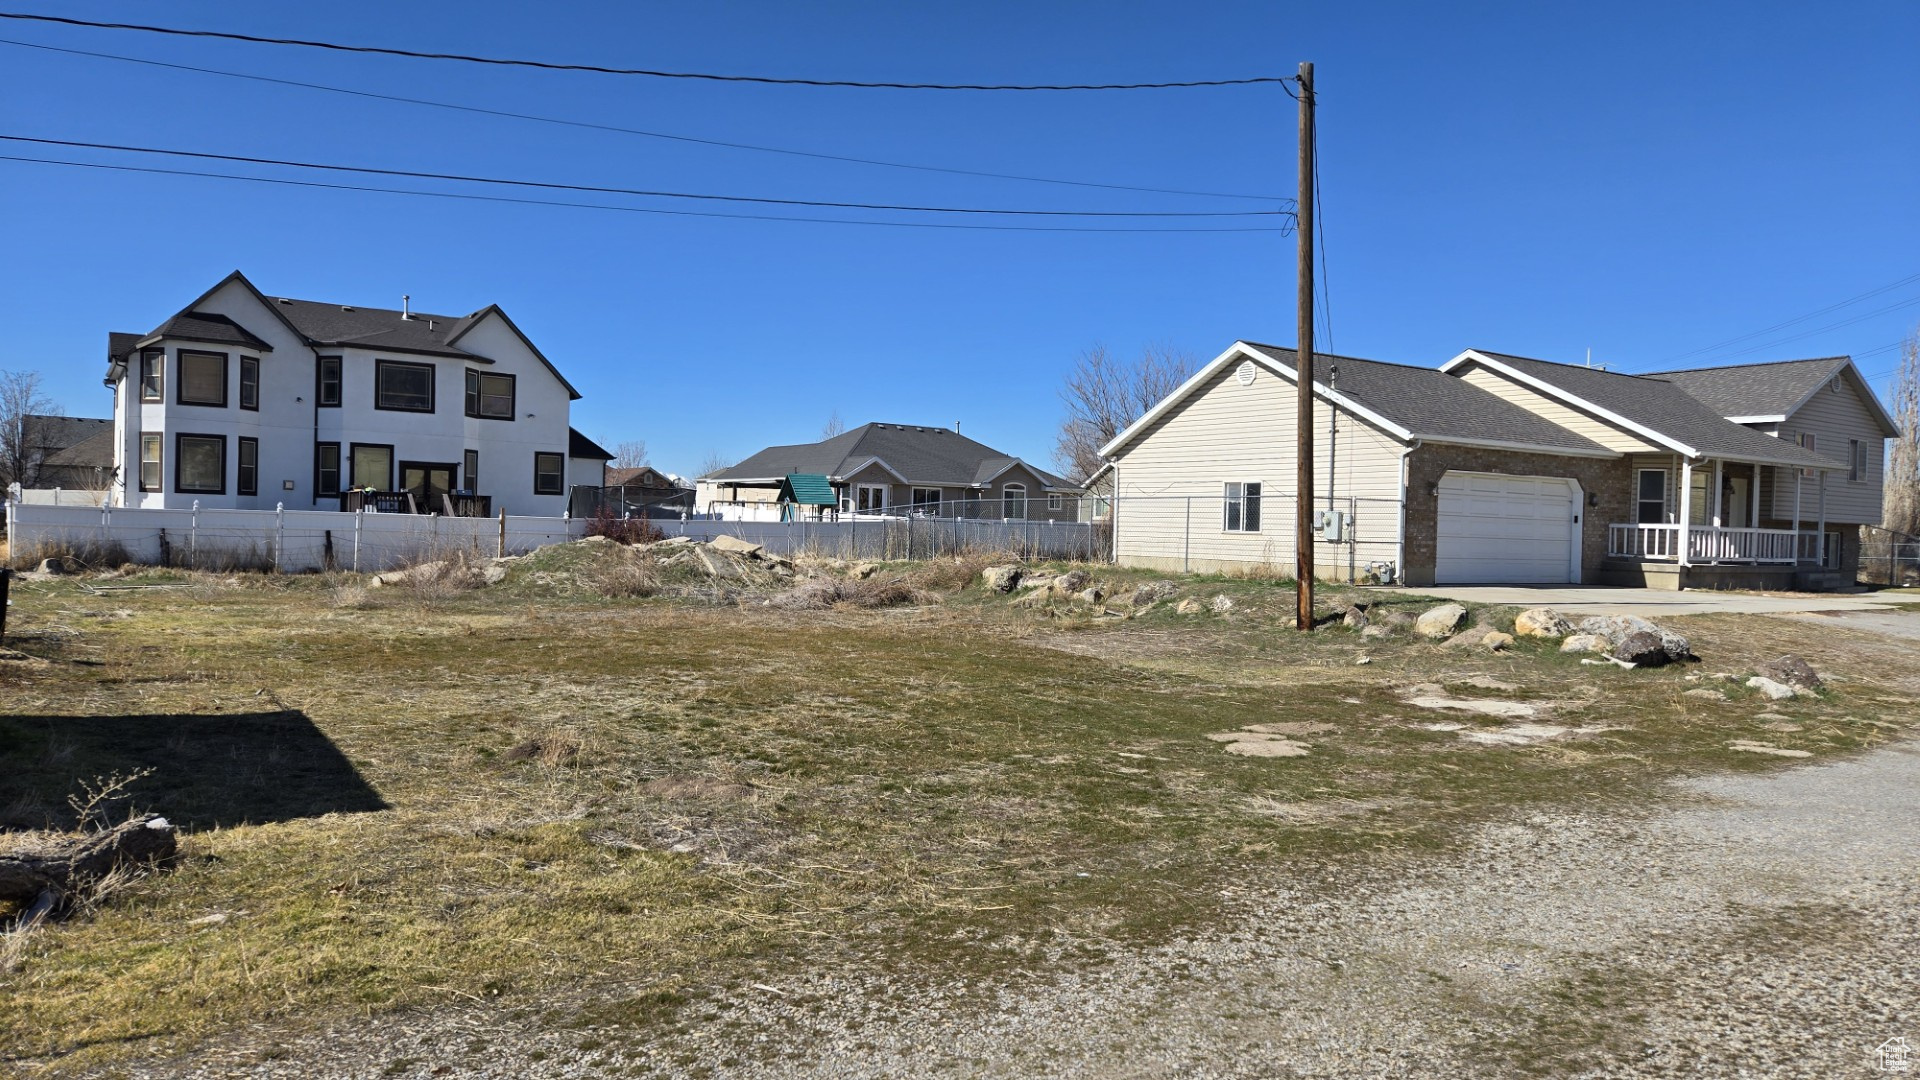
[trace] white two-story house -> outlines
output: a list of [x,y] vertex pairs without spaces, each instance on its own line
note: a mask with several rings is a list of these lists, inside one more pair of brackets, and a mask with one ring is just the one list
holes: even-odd
[[114,390],[115,505],[146,508],[340,509],[344,491],[407,492],[421,513],[442,511],[449,495],[480,495],[462,505],[511,514],[559,516],[566,510],[570,484],[598,471],[602,450],[569,428],[569,404],[581,396],[497,305],[461,317],[269,297],[236,271],[148,334],[110,333],[107,385]]

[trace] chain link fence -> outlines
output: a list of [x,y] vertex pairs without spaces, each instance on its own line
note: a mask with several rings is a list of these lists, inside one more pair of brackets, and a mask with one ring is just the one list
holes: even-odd
[[1857,579],[1860,584],[1899,587],[1920,586],[1920,538],[1871,526],[1861,528],[1861,542]]

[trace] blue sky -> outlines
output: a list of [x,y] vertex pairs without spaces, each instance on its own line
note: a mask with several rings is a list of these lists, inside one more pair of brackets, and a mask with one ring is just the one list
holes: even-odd
[[[1332,350],[1428,366],[1473,346],[1629,370],[1852,353],[1884,393],[1899,339],[1920,323],[1919,4],[1540,4],[846,3],[265,5],[18,0],[6,10],[442,51],[665,69],[887,81],[1100,82],[1285,75],[1314,60],[1321,94],[1322,218]],[[1050,460],[1061,376],[1079,351],[1099,343],[1125,356],[1155,344],[1210,358],[1235,339],[1293,342],[1293,238],[1275,233],[1030,233],[730,220],[453,201],[0,162],[0,299],[9,327],[0,368],[41,370],[49,393],[73,415],[107,415],[105,333],[148,330],[236,267],[274,295],[456,313],[499,302],[582,391],[574,425],[606,444],[644,438],[658,466],[689,472],[711,453],[735,460],[767,444],[815,439],[827,417],[950,425],[1017,455]],[[1273,196],[1294,195],[1295,105],[1275,86],[1074,94],[964,94],[675,82],[341,54],[0,20],[0,38],[718,140],[919,164],[1126,185]],[[543,181],[788,198],[1079,210],[1244,210],[1270,203],[1037,184],[839,163],[519,121],[0,44],[1,133]],[[1698,351],[1901,281],[1873,297],[1718,350]],[[121,163],[124,155],[15,146],[0,152]],[[1272,225],[1271,217],[1196,223]]]

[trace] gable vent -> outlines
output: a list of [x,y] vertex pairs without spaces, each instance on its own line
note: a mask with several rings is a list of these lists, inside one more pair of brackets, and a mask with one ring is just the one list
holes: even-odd
[[1235,377],[1238,383],[1243,386],[1249,386],[1255,381],[1257,370],[1256,366],[1250,359],[1238,366]]

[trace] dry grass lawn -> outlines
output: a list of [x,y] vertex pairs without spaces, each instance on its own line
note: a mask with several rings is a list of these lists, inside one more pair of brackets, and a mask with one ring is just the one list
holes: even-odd
[[[1687,677],[1746,670],[1790,647],[1834,663],[1832,635],[1771,622],[1763,635],[1730,618],[1677,620],[1707,662],[1651,672],[1588,666],[1535,643],[1497,654],[1398,637],[1368,642],[1337,626],[1306,638],[1289,631],[1290,585],[1260,580],[1174,579],[1182,596],[1232,596],[1232,614],[1177,616],[1168,602],[1134,619],[1014,607],[977,589],[920,587],[934,601],[876,610],[814,610],[607,596],[518,572],[500,587],[426,594],[332,578],[147,576],[19,584],[0,680],[0,831],[69,826],[78,784],[147,770],[116,809],[161,812],[189,830],[181,862],[9,945],[0,974],[0,1065],[69,1072],[220,1041],[244,1029],[298,1029],[357,1014],[480,1000],[554,1024],[671,1025],[684,1003],[777,966],[861,958],[930,980],[955,966],[1066,964],[1114,942],[1160,939],[1214,919],[1221,885],[1257,866],[1445,846],[1459,826],[1531,804],[1632,801],[1674,774],[1787,767],[1783,759],[1730,749],[1739,739],[1830,756],[1889,740],[1908,724],[1911,687],[1875,684],[1864,669],[1820,697],[1764,705],[1739,686]],[[1408,705],[1406,688],[1425,682],[1455,696],[1530,702],[1571,734],[1514,746],[1472,741],[1506,721]],[[1266,723],[1310,748],[1298,758],[1239,756],[1204,736]],[[95,593],[89,586],[186,585]],[[1151,577],[1093,568],[1109,582]]]

